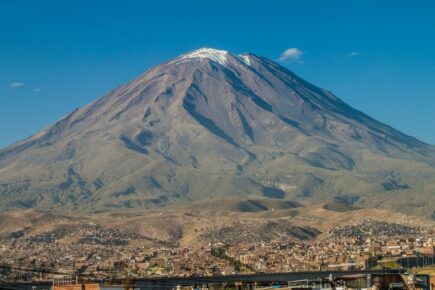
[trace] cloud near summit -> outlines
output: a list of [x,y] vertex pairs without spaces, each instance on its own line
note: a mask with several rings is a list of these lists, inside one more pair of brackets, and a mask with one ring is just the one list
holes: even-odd
[[304,52],[302,51],[298,48],[288,48],[283,52],[279,58],[280,61],[287,60],[301,61],[301,58]]

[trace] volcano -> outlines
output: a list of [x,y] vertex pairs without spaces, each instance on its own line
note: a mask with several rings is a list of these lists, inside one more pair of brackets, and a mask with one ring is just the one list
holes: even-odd
[[0,208],[4,210],[31,208],[44,210],[105,211],[135,208],[159,208],[210,200],[218,202],[226,199],[322,202],[330,201],[367,207],[389,207],[402,210],[417,210],[423,213],[429,213],[427,202],[435,189],[435,151],[434,147],[402,133],[349,106],[330,92],[308,83],[286,68],[266,58],[252,54],[235,55],[223,50],[203,48],[185,54],[150,69],[132,81],[119,87],[85,107],[75,110],[54,124],[30,137],[0,151]]

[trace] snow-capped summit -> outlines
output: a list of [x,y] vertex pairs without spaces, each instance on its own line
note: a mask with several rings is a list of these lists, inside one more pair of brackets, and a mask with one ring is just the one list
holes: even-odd
[[249,66],[251,65],[250,58],[249,54],[233,55],[229,52],[225,50],[220,50],[212,48],[203,47],[184,54],[180,56],[174,60],[168,63],[173,64],[173,63],[178,64],[184,63],[190,61],[201,61],[205,59],[208,59],[217,63],[221,65],[228,65],[231,59],[237,59],[243,63]]
[[222,65],[224,65],[227,63],[228,59],[229,52],[224,50],[220,50],[211,48],[201,48],[199,49],[198,49],[183,55],[174,62],[179,63],[180,63],[191,60],[198,60],[209,59]]

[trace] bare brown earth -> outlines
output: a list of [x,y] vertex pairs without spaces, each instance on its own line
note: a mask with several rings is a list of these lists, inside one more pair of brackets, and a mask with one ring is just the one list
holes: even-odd
[[[121,231],[121,235],[135,234],[143,236],[139,241],[131,240],[129,244],[179,246],[196,246],[203,245],[213,242],[238,243],[243,242],[266,242],[296,240],[309,240],[327,237],[329,229],[341,225],[348,225],[358,223],[365,219],[369,219],[397,223],[401,223],[435,229],[434,222],[416,217],[379,209],[362,209],[351,211],[340,212],[328,210],[318,205],[300,204],[296,207],[271,209],[260,211],[242,212],[238,210],[229,210],[222,207],[205,202],[169,209],[164,211],[152,210],[145,212],[135,211],[74,216],[63,216],[44,213],[36,210],[16,211],[7,212],[0,215],[0,237],[9,239],[15,235],[21,241],[61,228],[72,229],[78,225],[89,224],[101,225],[105,229],[112,229]],[[71,243],[79,241],[82,237],[76,230],[59,239],[59,243]],[[227,200],[226,204],[236,206],[241,202],[238,200]]]

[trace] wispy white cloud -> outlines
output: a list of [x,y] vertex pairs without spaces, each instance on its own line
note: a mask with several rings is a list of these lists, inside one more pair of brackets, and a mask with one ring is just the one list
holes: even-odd
[[36,88],[32,91],[35,93],[39,93],[43,91],[39,88]]
[[24,86],[24,83],[20,82],[16,81],[18,82],[14,82],[10,83],[9,88],[14,89],[14,88],[18,88]]
[[360,54],[361,53],[357,51],[353,51],[351,52],[345,56],[352,57],[359,56]]
[[283,52],[279,58],[280,61],[287,60],[291,60],[300,62],[302,59],[302,55],[305,53],[298,48],[288,48]]

